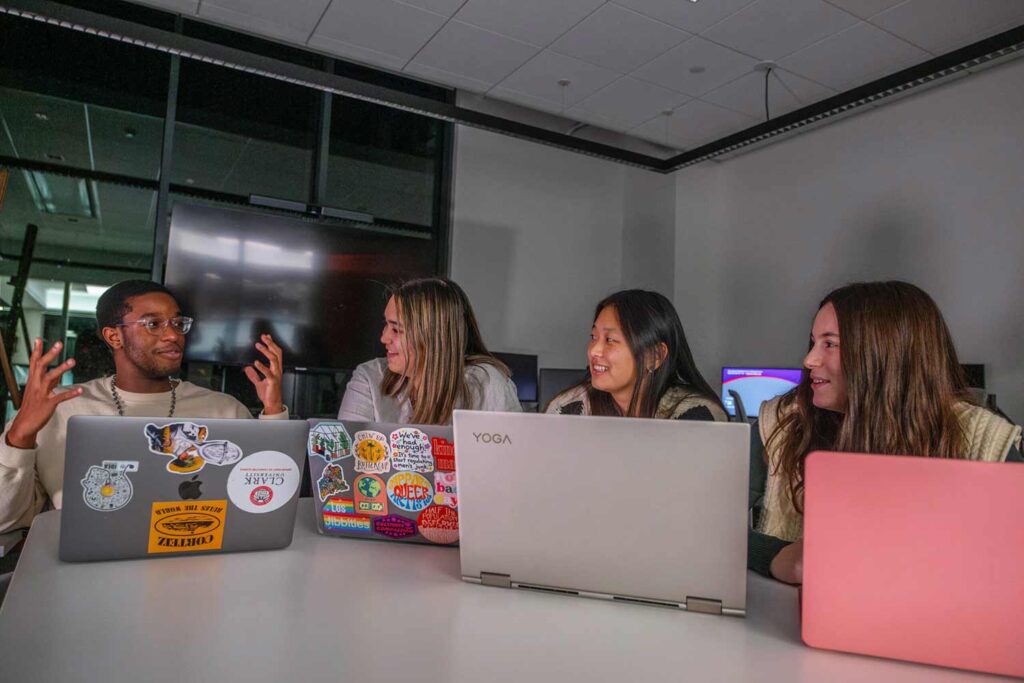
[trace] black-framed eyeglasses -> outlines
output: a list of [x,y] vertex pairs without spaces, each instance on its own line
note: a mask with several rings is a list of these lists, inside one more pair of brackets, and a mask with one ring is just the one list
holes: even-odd
[[152,318],[148,318],[132,321],[125,321],[116,326],[121,327],[136,325],[141,327],[149,333],[153,335],[158,335],[169,326],[175,332],[181,335],[187,335],[191,328],[193,323],[193,318],[185,316],[180,316],[170,319]]

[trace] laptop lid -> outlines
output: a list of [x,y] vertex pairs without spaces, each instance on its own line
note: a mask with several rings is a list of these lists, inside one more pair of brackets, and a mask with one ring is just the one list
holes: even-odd
[[448,426],[418,425],[340,420],[309,420],[308,461],[318,530],[324,535],[455,546],[459,539],[459,501],[455,469],[455,450],[452,428]]
[[467,581],[683,607],[692,610],[741,615],[745,611],[749,429],[747,424],[619,418],[455,411],[454,425],[459,471],[462,576]]
[[915,457],[815,452],[806,459],[802,635],[806,644],[823,648],[1024,677],[1024,649],[1019,622],[1024,604],[1024,494],[1024,465]]
[[101,560],[282,548],[291,543],[308,427],[305,422],[277,420],[74,416],[68,422],[59,558],[68,561]]

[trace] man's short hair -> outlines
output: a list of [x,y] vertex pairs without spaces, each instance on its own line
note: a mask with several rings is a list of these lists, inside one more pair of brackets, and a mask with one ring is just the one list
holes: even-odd
[[164,293],[174,298],[174,294],[168,289],[159,283],[143,280],[127,280],[118,283],[106,290],[99,298],[96,311],[97,331],[101,332],[103,328],[116,326],[122,322],[125,316],[130,310],[128,300],[135,297],[151,293]]

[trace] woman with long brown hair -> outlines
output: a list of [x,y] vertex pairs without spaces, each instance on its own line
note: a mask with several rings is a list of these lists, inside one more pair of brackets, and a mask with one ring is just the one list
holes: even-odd
[[995,462],[1020,459],[1021,429],[972,401],[948,328],[935,302],[921,289],[903,281],[854,283],[830,292],[820,304],[813,323],[802,382],[787,394],[762,404],[752,437],[751,462],[751,504],[760,508],[760,519],[749,540],[748,567],[789,583],[802,583],[802,557],[804,462],[810,452],[817,450],[967,459]]
[[713,421],[725,421],[727,417],[720,400],[697,369],[676,310],[669,300],[658,292],[639,290],[624,290],[606,297],[596,307],[588,351],[588,372],[583,381],[552,399],[547,409],[547,413],[640,417]]
[[498,411],[520,411],[521,407],[507,368],[486,349],[467,295],[454,281],[441,278],[425,278],[407,282],[391,291],[384,313],[385,322],[381,337],[387,356],[358,365],[348,384],[339,411],[339,419],[439,425],[452,423],[452,410],[459,408]]

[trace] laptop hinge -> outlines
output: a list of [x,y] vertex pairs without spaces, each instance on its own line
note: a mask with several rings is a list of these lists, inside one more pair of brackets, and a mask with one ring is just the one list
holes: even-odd
[[722,615],[722,601],[704,598],[698,598],[687,596],[685,604],[685,610],[700,613]]
[[481,585],[497,587],[508,588],[512,588],[511,576],[507,574],[494,573],[488,572],[480,572]]

